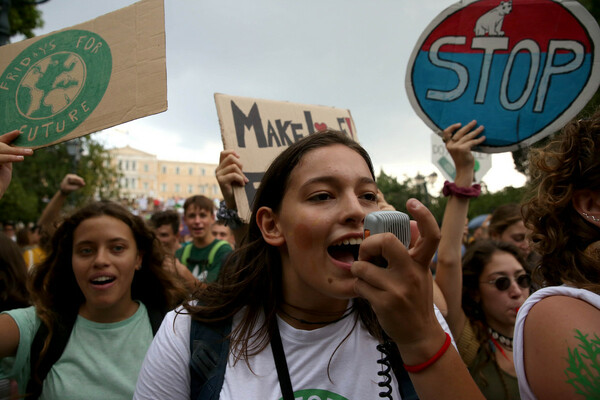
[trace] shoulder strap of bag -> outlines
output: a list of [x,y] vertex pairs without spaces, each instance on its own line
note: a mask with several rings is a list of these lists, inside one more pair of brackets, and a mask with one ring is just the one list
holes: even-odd
[[[36,399],[41,395],[43,383],[52,366],[61,356],[67,344],[77,317],[77,313],[73,316],[61,318],[56,325],[49,345],[44,357],[40,359],[40,354],[44,345],[44,342],[49,333],[48,327],[42,322],[35,335],[31,346],[30,355],[30,377],[27,386],[28,399]],[[37,374],[34,379],[33,374],[37,369]]]
[[208,266],[212,266],[215,257],[218,250],[224,245],[228,243],[227,241],[223,240],[219,240],[211,249],[208,256]]
[[153,336],[155,336],[162,323],[167,311],[165,309],[153,306],[145,305],[151,326],[152,330]]
[[192,248],[193,244],[191,241],[190,243],[186,244],[183,251],[181,259],[181,263],[186,266],[187,266],[187,261],[191,253]]
[[390,352],[391,365],[399,385],[400,395],[403,400],[420,400],[416,392],[408,373],[404,368],[402,358],[395,344],[393,346],[394,350]]
[[191,354],[190,365],[191,381],[191,400],[218,400],[223,383],[229,351],[230,341],[227,337],[231,331],[232,322],[231,318],[218,325],[208,325],[192,319],[190,333],[190,346]]

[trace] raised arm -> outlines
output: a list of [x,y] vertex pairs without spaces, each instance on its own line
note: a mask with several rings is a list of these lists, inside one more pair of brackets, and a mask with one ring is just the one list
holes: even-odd
[[52,224],[58,219],[60,212],[69,194],[86,185],[84,179],[77,175],[73,174],[66,174],[60,184],[59,189],[44,209],[38,221],[38,224],[42,230],[50,233],[54,230]]
[[12,176],[12,163],[24,161],[24,156],[29,156],[33,154],[33,150],[26,148],[10,146],[10,143],[14,141],[21,133],[20,131],[16,130],[5,134],[0,135],[0,198],[4,195],[10,183]]
[[[237,206],[233,191],[233,186],[243,186],[250,181],[243,174],[243,166],[237,153],[233,150],[225,150],[220,153],[220,159],[219,164],[215,172],[221,191],[224,197],[225,203],[227,208],[237,210]],[[244,224],[243,226],[237,229],[232,229],[237,246],[241,243],[242,239],[248,226]]]
[[[437,267],[435,280],[443,294],[447,305],[447,312],[446,319],[454,337],[458,340],[462,333],[466,319],[462,306],[462,260],[461,247],[465,221],[467,217],[469,202],[469,198],[455,194],[451,194],[448,199],[441,227],[441,239],[439,245]],[[459,123],[451,125],[443,131],[443,139],[456,167],[456,175],[454,184],[459,188],[470,188],[473,181],[474,159],[470,149],[486,140],[484,136],[479,136],[483,130],[483,126],[475,128],[477,121],[473,121],[463,127]]]

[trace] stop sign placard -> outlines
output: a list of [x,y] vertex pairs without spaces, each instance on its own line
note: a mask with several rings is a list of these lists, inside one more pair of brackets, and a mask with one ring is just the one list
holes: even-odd
[[422,34],[412,53],[406,76],[406,89],[413,108],[431,129],[439,131],[456,122],[465,124],[474,119],[485,126],[486,141],[476,150],[491,153],[514,150],[528,145],[558,130],[581,110],[597,90],[600,80],[600,30],[595,20],[579,2],[572,0],[561,1],[545,0],[476,0],[456,3],[445,10],[433,20]]

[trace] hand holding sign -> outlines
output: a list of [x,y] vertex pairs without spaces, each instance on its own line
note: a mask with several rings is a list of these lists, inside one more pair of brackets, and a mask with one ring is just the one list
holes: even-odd
[[471,151],[472,148],[480,144],[486,139],[485,136],[479,136],[484,130],[483,125],[476,128],[477,121],[473,120],[468,124],[462,127],[460,123],[453,124],[444,130],[442,136],[447,148],[454,162],[457,174],[462,170],[467,170],[471,173],[474,169],[475,159]]
[[20,131],[16,130],[0,136],[0,198],[1,198],[9,186],[12,176],[12,163],[16,162],[20,162],[24,160],[24,156],[29,156],[33,154],[33,149],[15,147],[10,145],[21,133]]
[[233,187],[236,185],[242,187],[249,182],[248,178],[243,174],[243,166],[237,153],[233,150],[225,150],[220,153],[220,161],[215,171],[216,177],[225,201],[227,208],[233,209],[237,209],[237,205],[235,199]]

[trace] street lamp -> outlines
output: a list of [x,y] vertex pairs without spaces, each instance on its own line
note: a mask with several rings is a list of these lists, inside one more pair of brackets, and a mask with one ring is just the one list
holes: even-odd
[[427,187],[426,182],[426,177],[419,173],[415,176],[415,182],[418,188],[419,192],[423,191],[423,202],[426,207],[430,206],[429,205],[429,196]]
[[430,185],[433,186],[437,180],[438,176],[436,172],[432,172],[429,176],[428,174],[427,180]]
[[432,186],[434,185],[436,181],[438,176],[436,172],[433,172],[426,177],[419,172],[415,177],[415,182],[418,188],[418,192],[423,192],[424,199],[423,200],[425,206],[430,207],[430,200],[431,200],[427,185],[428,184]]
[[66,149],[71,159],[71,164],[72,164],[71,168],[73,173],[76,173],[78,165],[81,155],[81,143],[79,138],[76,138],[66,142]]

